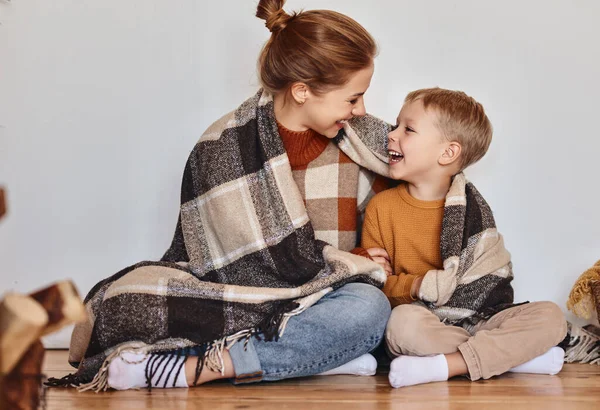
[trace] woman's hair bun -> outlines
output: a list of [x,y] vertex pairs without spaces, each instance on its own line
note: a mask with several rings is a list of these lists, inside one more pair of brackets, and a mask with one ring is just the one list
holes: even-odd
[[273,33],[277,33],[284,29],[292,16],[291,16],[283,10],[283,6],[286,0],[260,0],[257,9],[256,17],[257,17],[266,21],[265,26]]

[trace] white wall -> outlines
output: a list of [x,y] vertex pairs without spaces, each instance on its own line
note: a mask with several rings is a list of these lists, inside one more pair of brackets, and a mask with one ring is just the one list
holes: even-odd
[[[57,279],[73,278],[83,295],[99,280],[136,261],[159,258],[170,242],[177,216],[180,178],[186,157],[203,130],[213,121],[236,106],[256,90],[255,60],[268,32],[261,21],[253,17],[256,2],[247,0],[202,2],[197,0],[14,0],[0,5],[0,185],[7,186],[10,214],[0,224],[0,290],[30,291]],[[368,111],[393,122],[407,91],[436,85],[466,91],[484,104],[496,130],[489,154],[467,173],[494,208],[498,224],[513,257],[517,300],[552,300],[563,306],[571,286],[580,273],[600,258],[600,192],[598,188],[600,140],[597,121],[600,65],[600,3],[594,0],[562,1],[510,1],[289,0],[287,10],[329,8],[346,13],[361,22],[382,46],[367,99]],[[64,331],[47,340],[49,346],[67,345],[69,334]]]

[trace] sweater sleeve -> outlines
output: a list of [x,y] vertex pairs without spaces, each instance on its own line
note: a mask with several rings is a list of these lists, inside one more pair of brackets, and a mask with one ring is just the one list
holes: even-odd
[[[382,290],[389,300],[392,306],[411,303],[417,300],[410,295],[411,288],[414,281],[418,276],[401,272],[395,273],[387,277],[387,279]],[[380,224],[378,218],[378,208],[377,201],[373,200],[368,205],[365,214],[362,236],[362,247],[366,249],[375,247],[382,248],[387,250],[381,233]],[[391,262],[393,267],[393,260]]]
[[405,273],[400,273],[389,276],[382,290],[389,300],[393,308],[394,306],[411,303],[419,299],[417,299],[412,297],[410,293],[413,282],[419,276]]
[[360,256],[362,256],[371,260],[373,260],[372,258],[365,248],[360,247],[356,247],[349,252],[351,253]]
[[384,243],[381,234],[378,221],[376,201],[371,201],[367,207],[365,213],[362,231],[361,244],[362,248],[366,249],[373,248],[381,248],[385,249]]

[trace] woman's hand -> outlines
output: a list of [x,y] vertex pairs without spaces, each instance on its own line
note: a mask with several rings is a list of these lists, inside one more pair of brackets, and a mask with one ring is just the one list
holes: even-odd
[[369,248],[365,249],[373,261],[379,264],[384,270],[387,276],[393,275],[393,273],[390,262],[390,258],[386,250],[379,248]]

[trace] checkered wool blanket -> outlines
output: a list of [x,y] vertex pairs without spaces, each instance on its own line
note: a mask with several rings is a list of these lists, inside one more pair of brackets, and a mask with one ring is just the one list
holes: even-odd
[[510,283],[513,279],[512,266],[509,252],[505,249],[502,236],[498,233],[491,209],[474,185],[466,180],[462,173],[455,176],[450,189],[446,197],[440,246],[444,269],[430,271],[424,276],[419,294],[422,303],[446,323],[462,326],[468,330],[481,320],[487,319],[502,310],[513,306],[513,290]]
[[[79,385],[81,389],[103,390],[107,388],[107,370],[111,360],[125,349],[148,353],[198,347],[206,353],[201,363],[216,371],[223,371],[222,350],[241,339],[254,335],[272,340],[281,334],[289,317],[302,312],[329,291],[351,281],[362,281],[381,287],[387,276],[379,266],[366,258],[341,251],[315,238],[301,195],[294,181],[288,158],[277,130],[272,97],[260,91],[238,108],[209,127],[190,154],[183,176],[180,213],[173,241],[161,262],[143,262],[129,267],[96,285],[84,299],[90,320],[76,326],[72,336],[69,361],[79,367],[77,372],[60,380],[53,379],[51,385]],[[390,126],[379,120],[368,116],[352,121],[336,139],[339,147],[357,163],[381,174],[387,174],[385,139]]]

